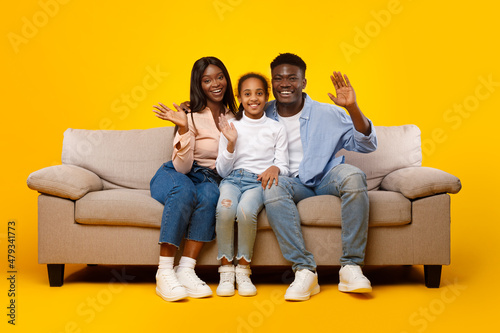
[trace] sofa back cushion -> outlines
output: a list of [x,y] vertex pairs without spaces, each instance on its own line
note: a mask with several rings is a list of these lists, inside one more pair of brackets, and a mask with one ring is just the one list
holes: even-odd
[[162,127],[142,130],[95,130],[67,129],[64,134],[62,157],[62,163],[76,165],[91,171],[98,175],[103,181],[107,188],[118,188],[149,189],[149,182],[159,167],[165,162],[171,160],[173,147],[172,143],[174,132],[174,127]]
[[361,169],[367,175],[367,180],[368,190],[374,190],[378,189],[384,177],[391,172],[406,167],[421,166],[422,160],[420,131],[418,127],[414,125],[403,125],[401,126],[392,126],[388,127],[380,126],[375,127],[378,140],[378,146],[376,151],[368,154],[364,154],[342,150],[337,155],[344,155],[347,163],[355,166]]

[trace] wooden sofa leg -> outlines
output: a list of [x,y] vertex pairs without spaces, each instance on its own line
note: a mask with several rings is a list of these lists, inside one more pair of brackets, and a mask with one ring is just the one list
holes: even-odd
[[65,265],[63,264],[47,264],[48,275],[49,279],[49,283],[51,287],[59,287],[63,285],[64,275],[64,271]]
[[424,265],[424,272],[425,284],[427,288],[439,288],[440,284],[442,265]]

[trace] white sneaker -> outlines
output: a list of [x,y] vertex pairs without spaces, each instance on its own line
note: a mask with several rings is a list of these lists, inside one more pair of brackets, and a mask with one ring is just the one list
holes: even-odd
[[217,269],[220,274],[220,282],[216,290],[216,294],[219,296],[233,296],[235,293],[235,269],[233,265],[229,266],[221,266]]
[[339,291],[345,292],[360,293],[367,293],[372,291],[371,283],[363,274],[360,266],[356,265],[345,265],[340,269],[339,274],[339,283],[338,287]]
[[245,268],[238,266],[237,266],[235,270],[236,278],[236,286],[238,290],[238,294],[241,296],[254,296],[257,294],[257,290],[255,286],[253,284],[250,278],[251,273],[251,269],[249,268]]
[[299,301],[303,301],[308,300],[310,296],[318,294],[320,291],[320,287],[318,284],[318,280],[317,273],[314,273],[307,269],[303,269],[296,272],[294,280],[287,290],[285,294],[285,300]]
[[157,285],[156,288],[156,294],[166,301],[175,301],[186,298],[188,295],[187,291],[181,284],[178,280],[175,273],[173,269],[158,269],[156,276]]
[[181,267],[177,266],[174,270],[175,270],[178,281],[182,284],[187,291],[189,297],[196,298],[200,298],[207,297],[212,295],[212,291],[209,286],[196,275],[194,269],[190,268]]

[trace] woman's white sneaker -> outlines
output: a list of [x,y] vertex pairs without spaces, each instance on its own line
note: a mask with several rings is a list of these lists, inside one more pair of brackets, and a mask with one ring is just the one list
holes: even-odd
[[356,265],[345,265],[340,269],[339,274],[339,283],[338,287],[339,291],[345,292],[358,293],[367,293],[372,291],[371,283],[363,274],[360,266]]
[[236,284],[238,291],[239,296],[255,296],[257,293],[257,289],[253,284],[250,278],[251,273],[251,269],[247,267],[245,268],[238,265],[235,270],[236,278]]
[[207,297],[212,295],[212,291],[209,286],[196,275],[195,271],[191,268],[181,267],[178,266],[174,269],[178,280],[187,291],[188,296],[194,298],[200,298]]
[[233,265],[226,265],[218,267],[218,271],[220,274],[220,281],[218,286],[215,293],[219,296],[233,296],[235,293],[235,269]]
[[175,301],[183,299],[187,297],[188,295],[187,291],[181,284],[178,280],[175,273],[173,269],[160,269],[157,271],[156,278],[157,283],[156,288],[156,292],[158,296],[167,301]]

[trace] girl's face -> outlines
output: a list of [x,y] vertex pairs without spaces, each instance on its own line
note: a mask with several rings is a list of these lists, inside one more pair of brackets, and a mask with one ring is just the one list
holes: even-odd
[[264,108],[268,100],[268,95],[263,83],[260,79],[256,78],[248,78],[243,82],[241,86],[241,90],[239,93],[240,97],[238,99],[242,105],[245,111],[246,116],[252,119],[260,119],[264,113]]
[[222,103],[224,96],[227,86],[227,82],[222,70],[218,67],[214,65],[210,64],[205,70],[201,78],[201,86],[204,93],[208,101],[215,103]]

